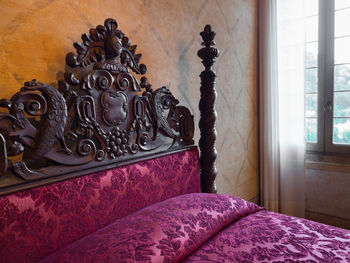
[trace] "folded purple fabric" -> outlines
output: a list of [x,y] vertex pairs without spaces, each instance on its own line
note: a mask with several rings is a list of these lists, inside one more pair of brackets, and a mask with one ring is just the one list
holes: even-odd
[[247,216],[230,225],[207,242],[199,249],[187,258],[184,262],[189,263],[205,262],[238,263],[249,262],[290,263],[294,262],[303,263],[343,263],[350,262],[350,231],[330,226],[304,219],[293,217],[263,210]]
[[189,255],[227,225],[240,218],[263,209],[256,205],[233,196],[226,195],[197,193],[179,196],[147,207],[135,213],[120,219],[94,233],[87,236],[47,257],[40,263],[65,262],[92,262],[96,263],[119,262],[179,262]]

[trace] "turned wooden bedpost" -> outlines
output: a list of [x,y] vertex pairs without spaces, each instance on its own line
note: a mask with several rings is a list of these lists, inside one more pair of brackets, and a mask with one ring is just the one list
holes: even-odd
[[215,101],[216,97],[215,80],[216,75],[212,68],[214,61],[219,55],[219,51],[215,47],[211,47],[215,45],[214,39],[216,34],[212,29],[211,25],[206,25],[204,29],[200,34],[203,40],[202,45],[205,46],[198,51],[198,55],[202,60],[205,70],[201,72],[200,76],[201,80],[201,88],[200,86],[201,96],[199,106],[201,117],[199,122],[200,134],[199,146],[200,150],[201,182],[202,192],[212,193],[216,193],[215,179],[217,174],[216,165],[215,163],[217,154],[215,146],[216,136],[216,131],[215,124],[216,118]]

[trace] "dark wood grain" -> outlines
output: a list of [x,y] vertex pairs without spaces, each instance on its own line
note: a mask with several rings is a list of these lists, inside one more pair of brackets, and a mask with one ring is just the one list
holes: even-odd
[[[140,64],[141,54],[136,54],[136,48],[119,28],[115,19],[106,19],[104,24],[92,29],[87,33],[82,35],[82,42],[73,43],[77,53],[70,52],[66,57],[67,70],[64,75],[64,79],[58,82],[58,89],[35,80],[29,81],[9,100],[0,100],[0,106],[3,110],[0,114],[0,189],[4,187],[3,193],[40,185],[77,175],[86,174],[122,165],[160,153],[164,154],[182,149],[194,144],[193,138],[194,130],[193,116],[187,108],[181,105],[166,86],[154,90],[145,75],[147,69],[144,64]],[[142,76],[140,83],[130,71]]]
[[213,47],[215,44],[214,39],[216,34],[215,33],[210,25],[206,25],[204,29],[200,34],[203,40],[202,45],[205,46],[198,51],[198,56],[202,59],[202,63],[206,69],[200,74],[201,82],[201,88],[200,86],[201,96],[199,106],[201,115],[199,123],[200,133],[200,138],[199,142],[200,152],[201,182],[202,192],[215,193],[217,192],[215,183],[215,179],[217,175],[217,171],[215,162],[216,160],[217,154],[215,146],[216,136],[216,130],[215,125],[216,117],[215,102],[216,98],[215,81],[216,74],[212,69],[214,61],[219,55],[219,51]]

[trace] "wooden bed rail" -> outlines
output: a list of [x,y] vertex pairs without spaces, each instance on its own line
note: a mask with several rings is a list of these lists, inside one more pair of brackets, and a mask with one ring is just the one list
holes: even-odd
[[211,25],[206,25],[204,29],[200,34],[203,40],[202,45],[205,46],[198,51],[198,56],[202,59],[202,63],[206,69],[200,74],[201,82],[201,88],[200,86],[201,96],[199,106],[201,115],[199,123],[200,133],[200,138],[199,142],[200,152],[201,182],[202,192],[213,193],[217,193],[215,182],[217,171],[215,162],[216,160],[217,154],[215,146],[216,136],[216,130],[215,125],[216,117],[215,102],[216,98],[215,81],[216,74],[212,69],[214,61],[219,55],[219,51],[213,47],[215,44],[214,40],[216,33],[212,29]]

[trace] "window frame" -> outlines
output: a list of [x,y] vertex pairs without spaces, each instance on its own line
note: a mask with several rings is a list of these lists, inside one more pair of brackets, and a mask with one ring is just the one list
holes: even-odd
[[334,12],[335,14],[334,6],[335,0],[330,1],[328,0],[319,0],[318,25],[318,81],[317,116],[317,143],[306,142],[306,151],[311,152],[340,153],[350,153],[350,145],[338,144],[333,144],[333,132],[334,124],[333,126],[334,98],[334,29],[335,21]]

